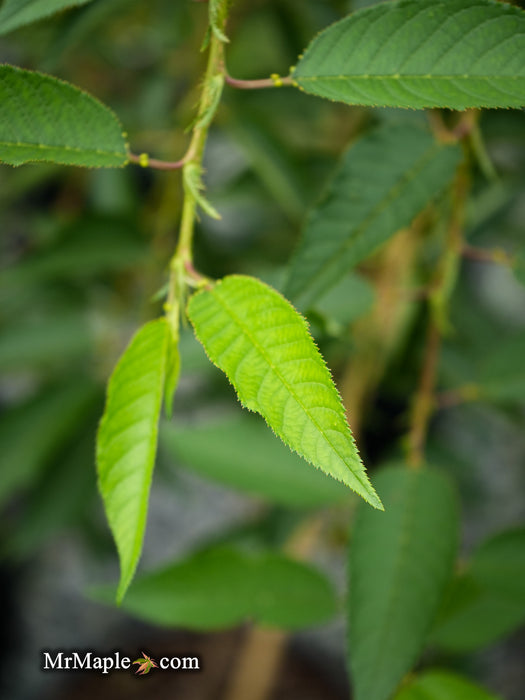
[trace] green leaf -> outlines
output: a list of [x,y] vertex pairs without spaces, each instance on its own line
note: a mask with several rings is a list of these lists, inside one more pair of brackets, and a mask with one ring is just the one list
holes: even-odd
[[0,68],[0,162],[17,166],[27,162],[46,161],[64,164],[91,167],[121,167],[128,162],[127,147],[121,126],[111,110],[91,96],[74,86],[46,75],[2,64]]
[[523,361],[525,354],[525,332],[509,334],[504,337],[494,338],[490,348],[485,349],[480,366],[478,382],[478,392],[480,398],[496,401],[525,401],[525,369]]
[[292,77],[303,90],[314,95],[351,104],[415,108],[446,107],[458,110],[477,107],[521,107],[525,104],[525,14],[520,8],[490,0],[402,0],[385,3],[359,11],[332,25],[318,35],[311,43],[293,71]]
[[388,700],[404,675],[414,664],[422,648],[452,571],[458,538],[458,517],[456,499],[447,479],[440,472],[393,467],[382,471],[374,482],[385,505],[385,513],[380,513],[359,506],[350,552],[350,583],[349,604],[350,646],[349,656],[356,700]]
[[[194,555],[190,558],[139,578],[131,586],[122,607],[142,619],[161,626],[180,626],[192,629],[207,630],[230,627],[249,619],[261,624],[288,629],[296,629],[321,623],[331,618],[336,613],[336,602],[333,590],[325,577],[311,567],[274,553],[249,554],[223,547],[218,547]],[[112,601],[112,590],[104,588],[93,591],[93,597],[104,602]]]
[[415,677],[395,696],[395,700],[499,700],[496,696],[458,674],[443,670],[429,670]]
[[522,624],[525,619],[525,528],[518,528],[500,533],[486,540],[474,553],[465,572],[454,583],[437,620],[432,637],[433,641],[441,647],[456,652],[470,651],[487,645],[501,638]]
[[302,306],[311,305],[319,295],[344,276],[353,267],[372,253],[400,229],[409,226],[417,214],[450,183],[461,158],[460,147],[438,143],[427,130],[401,124],[384,126],[368,133],[346,152],[333,180],[329,184],[320,201],[307,218],[302,240],[292,260],[285,294]]
[[325,318],[328,330],[339,331],[370,311],[375,301],[375,294],[373,286],[367,279],[357,274],[353,273],[344,277],[314,304],[313,311]]
[[103,499],[108,521],[117,545],[121,568],[121,576],[117,594],[117,601],[121,601],[131,581],[140,556],[145,528],[149,493],[157,446],[158,423],[162,400],[171,332],[165,319],[159,319],[148,323],[137,332],[119,361],[109,381],[105,411],[99,429],[97,439],[97,458],[99,486]]
[[71,438],[72,434],[85,419],[98,397],[98,387],[89,381],[77,377],[64,384],[50,388],[35,398],[4,413],[0,422],[0,443],[2,447],[2,468],[0,472],[0,504],[4,504],[7,499],[18,490],[27,486],[37,478],[47,463],[54,458]]
[[196,333],[212,362],[225,372],[235,388],[243,406],[262,415],[273,430],[288,446],[313,464],[350,487],[376,508],[382,508],[381,502],[369,482],[347,423],[341,401],[328,370],[308,331],[306,322],[280,294],[259,280],[245,276],[230,276],[192,296],[188,305],[188,313]]
[[0,35],[5,34],[22,26],[41,19],[59,11],[66,9],[70,7],[84,5],[92,0],[4,0],[0,12]]
[[199,474],[226,485],[266,498],[275,503],[291,507],[314,507],[340,501],[348,497],[348,491],[342,484],[327,478],[319,471],[305,468],[304,461],[285,447],[266,427],[262,421],[243,412],[211,423],[185,426],[171,424],[162,426],[160,437],[161,446],[183,464]]
[[13,370],[30,367],[32,370],[60,365],[62,368],[67,362],[75,361],[89,353],[93,346],[93,339],[87,318],[82,314],[69,311],[58,315],[29,319],[21,319],[9,325],[4,326],[0,338],[0,370]]

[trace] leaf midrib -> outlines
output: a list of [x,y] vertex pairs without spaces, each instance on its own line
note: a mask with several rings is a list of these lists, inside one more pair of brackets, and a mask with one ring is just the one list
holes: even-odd
[[346,81],[350,80],[394,80],[398,81],[409,80],[426,80],[437,81],[442,80],[449,81],[466,80],[470,81],[475,80],[484,80],[488,81],[505,79],[512,80],[525,80],[525,75],[514,75],[500,74],[490,75],[464,74],[431,74],[427,73],[423,74],[403,74],[399,73],[387,74],[352,74],[327,75],[318,74],[314,76],[302,75],[297,74],[296,76],[299,82],[313,82],[321,80]]
[[[303,403],[297,395],[292,385],[288,383],[283,375],[274,364],[264,348],[252,335],[247,327],[243,324],[241,319],[234,312],[216,293],[213,288],[211,291],[214,297],[233,321],[249,339],[253,346],[260,353],[276,376],[280,379],[282,383],[295,400],[302,410],[309,421],[314,424],[318,431],[329,445],[332,450],[361,485],[366,493],[370,495],[370,487],[362,481],[361,476],[353,471],[325,433],[320,427],[314,417],[309,414]],[[362,467],[362,463],[356,447],[356,453],[359,463]]]

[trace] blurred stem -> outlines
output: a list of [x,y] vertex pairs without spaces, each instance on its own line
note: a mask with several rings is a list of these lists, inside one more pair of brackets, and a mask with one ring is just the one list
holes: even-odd
[[425,344],[423,364],[418,387],[412,403],[410,426],[407,441],[407,464],[416,469],[423,465],[425,444],[431,418],[436,407],[435,390],[442,337],[449,329],[448,311],[452,294],[457,280],[463,247],[462,235],[469,181],[466,168],[463,164],[459,169],[453,194],[452,210],[445,247],[438,265],[436,279],[429,298],[430,312]]
[[[205,209],[211,216],[215,215],[213,208],[206,201],[202,194],[203,186],[201,178],[203,157],[209,128],[219,103],[224,82],[224,51],[223,40],[214,32],[210,32],[209,52],[207,66],[203,82],[197,115],[193,126],[191,139],[187,152],[183,159],[183,198],[182,213],[177,247],[170,263],[170,273],[168,297],[165,310],[174,334],[177,338],[181,308],[184,304],[188,280],[199,285],[203,278],[195,272],[193,265],[193,237],[198,205]],[[225,16],[222,24],[226,23]]]

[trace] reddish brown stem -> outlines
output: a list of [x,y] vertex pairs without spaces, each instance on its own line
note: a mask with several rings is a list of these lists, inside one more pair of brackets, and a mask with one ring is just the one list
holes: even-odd
[[246,80],[236,79],[226,74],[225,77],[225,82],[229,85],[238,89],[248,90],[257,89],[273,88],[277,87],[294,85],[291,77],[281,77],[277,75],[273,75],[268,79]]
[[150,158],[146,155],[137,155],[130,152],[129,157],[130,162],[137,164],[141,166],[161,170],[168,170],[166,171],[181,169],[185,163],[185,158],[174,162],[158,160],[159,159]]

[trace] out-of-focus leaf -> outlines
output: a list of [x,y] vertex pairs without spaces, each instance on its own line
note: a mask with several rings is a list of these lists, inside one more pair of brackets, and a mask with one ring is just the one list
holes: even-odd
[[374,300],[374,290],[371,284],[363,277],[357,274],[350,274],[345,277],[318,300],[314,306],[314,311],[323,316],[329,324],[339,328],[347,326],[371,310]]
[[223,370],[234,386],[242,404],[247,408],[261,414],[286,445],[325,472],[346,484],[376,508],[382,508],[381,503],[369,482],[344,414],[342,403],[329,372],[309,333],[304,319],[278,292],[256,279],[245,276],[228,276],[215,285],[193,294],[188,305],[188,313],[197,335],[213,363]]
[[118,549],[121,568],[121,576],[116,599],[121,601],[131,581],[140,557],[146,522],[149,493],[157,447],[158,424],[164,388],[171,333],[165,318],[147,323],[136,333],[120,359],[109,381],[105,411],[99,429],[97,439],[97,461],[99,484],[108,521]]
[[408,681],[407,685],[395,696],[395,700],[499,700],[499,698],[471,681],[457,674],[443,670],[429,670]]
[[2,549],[3,553],[11,557],[22,558],[38,549],[42,543],[64,528],[76,523],[92,504],[96,496],[96,477],[93,449],[95,434],[94,429],[85,430],[82,425],[79,439],[62,457],[58,463],[51,465],[34,485],[25,505],[23,516],[17,523],[16,528]]
[[404,675],[414,664],[422,648],[452,572],[458,537],[458,516],[456,499],[448,481],[441,473],[427,469],[416,470],[398,467],[384,469],[374,481],[385,506],[384,514],[359,506],[350,549],[349,633],[350,637],[349,661],[353,679],[356,700],[388,700]]
[[402,124],[384,126],[368,133],[349,149],[320,201],[307,218],[302,239],[292,260],[285,295],[303,307],[315,304],[318,297],[399,230],[409,225],[417,214],[450,183],[461,158],[459,147],[438,143],[427,130]]
[[485,354],[480,368],[478,384],[480,398],[484,398],[496,401],[525,401],[525,334],[509,335],[504,337],[504,343],[500,337]]
[[525,619],[525,530],[521,528],[503,532],[485,541],[473,555],[465,573],[456,579],[437,619],[431,639],[442,648],[458,652],[470,651],[490,644],[517,628]]
[[27,285],[39,281],[59,278],[84,280],[95,275],[129,268],[143,261],[147,252],[147,246],[136,237],[128,234],[129,225],[122,221],[103,218],[84,218],[64,231],[58,242],[42,252],[36,253],[3,273],[4,284]]
[[160,441],[165,450],[183,464],[199,474],[229,486],[266,498],[275,503],[293,507],[314,507],[340,501],[348,497],[348,490],[341,484],[327,478],[318,471],[305,468],[304,461],[285,447],[260,420],[243,414],[204,425],[184,426],[173,423],[162,427]]
[[69,361],[77,359],[89,353],[93,345],[93,339],[87,318],[83,314],[68,312],[59,316],[18,321],[2,328],[2,334],[0,338],[0,370],[11,370],[23,368],[38,368],[61,365]]
[[[285,629],[296,629],[321,623],[331,618],[336,613],[336,602],[333,590],[325,577],[311,567],[274,553],[249,554],[227,548],[218,547],[194,555],[190,558],[139,578],[132,584],[122,605],[124,609],[146,621],[163,626],[180,626],[193,629],[215,629],[229,627],[248,620]],[[93,597],[109,603],[114,595],[112,589],[93,590]]]
[[460,110],[475,107],[522,107],[525,103],[525,67],[522,57],[525,53],[525,14],[519,7],[490,0],[401,0],[397,2],[386,2],[361,10],[330,26],[314,38],[293,70],[292,77],[303,90],[314,95],[351,104],[413,108],[444,107]]
[[121,167],[128,162],[127,146],[120,124],[111,110],[91,96],[74,86],[47,75],[2,64],[0,68],[0,162],[16,166],[29,162],[44,161],[72,165],[92,167]]
[[92,0],[4,0],[0,10],[0,35],[5,34],[20,27],[48,16],[54,13],[68,8],[74,6],[80,6]]
[[67,384],[48,389],[36,398],[5,413],[0,422],[0,443],[2,447],[2,468],[0,472],[0,503],[2,504],[14,493],[30,484],[39,474],[48,461],[62,449],[92,409],[99,395],[99,388],[90,381],[76,377],[70,379]]

